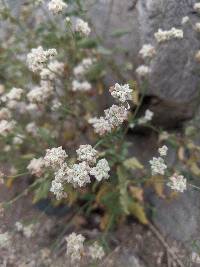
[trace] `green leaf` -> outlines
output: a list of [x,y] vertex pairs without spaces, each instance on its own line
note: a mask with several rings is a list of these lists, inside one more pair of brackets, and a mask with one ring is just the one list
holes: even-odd
[[140,203],[136,202],[132,202],[129,206],[129,212],[136,217],[139,221],[140,222],[145,225],[147,225],[149,223],[145,212],[144,208]]
[[118,166],[117,168],[117,172],[119,183],[120,199],[120,203],[123,210],[125,214],[129,215],[129,211],[128,209],[130,200],[129,197],[127,189],[128,187],[128,179],[126,171],[123,167],[124,166]]
[[33,199],[33,203],[35,203],[42,199],[46,198],[48,195],[50,189],[50,185],[51,181],[49,180],[45,180],[45,181],[41,183],[37,189],[36,188],[35,194]]
[[123,36],[127,34],[130,34],[131,32],[127,30],[122,30],[124,29],[120,30],[117,30],[112,32],[111,37],[117,37],[118,38]]
[[133,169],[131,170],[140,169],[144,169],[144,166],[136,159],[138,158],[133,157],[131,158],[130,158],[124,161],[123,164],[127,169]]

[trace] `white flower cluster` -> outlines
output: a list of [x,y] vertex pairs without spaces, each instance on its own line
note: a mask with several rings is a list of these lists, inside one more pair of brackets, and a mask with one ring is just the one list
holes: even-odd
[[195,24],[195,29],[199,34],[200,30],[200,23],[199,22]]
[[41,72],[40,73],[41,79],[48,80],[55,80],[59,74],[60,75],[63,74],[64,70],[64,66],[65,66],[63,62],[60,62],[56,60],[52,61],[47,65],[47,68],[43,68]]
[[148,58],[152,58],[156,55],[156,51],[154,47],[150,44],[144,44],[140,51],[139,50],[139,55],[144,59]]
[[81,63],[74,68],[73,73],[76,79],[72,81],[72,91],[87,91],[91,90],[92,86],[91,85],[88,81],[85,80],[85,75],[91,67],[92,65],[95,61],[95,59],[91,58],[84,58]]
[[160,157],[153,157],[152,161],[151,159],[150,162],[152,173],[152,175],[160,174],[163,175],[165,174],[165,170],[167,169],[167,165],[165,163],[164,158],[163,160],[162,156],[166,156],[167,154],[168,149],[167,146],[164,146],[160,148],[159,147],[158,151],[160,155]]
[[139,118],[138,123],[139,125],[147,123],[152,120],[153,116],[154,116],[154,114],[151,110],[147,109],[145,112],[145,116],[141,118]]
[[12,120],[13,121],[1,120],[0,123],[0,135],[4,136],[5,137],[14,130],[15,124],[16,126],[16,121]]
[[183,39],[183,31],[180,29],[178,29],[174,27],[172,28],[171,29],[167,31],[163,31],[162,29],[159,29],[154,35],[158,43],[160,43],[173,39]]
[[53,14],[57,14],[63,11],[64,8],[67,8],[68,5],[64,2],[61,0],[51,0],[48,4],[48,8]]
[[30,135],[37,136],[38,134],[38,128],[35,122],[31,122],[26,125],[26,129],[27,133],[32,134]]
[[87,81],[79,82],[81,81],[75,80],[72,82],[72,91],[76,92],[77,91],[86,92],[91,90],[92,88],[91,84]]
[[[103,134],[109,133],[123,123],[128,117],[128,111],[130,108],[129,104],[126,101],[131,99],[133,90],[128,87],[130,86],[126,85],[122,85],[116,84],[115,85],[111,90],[110,88],[111,95],[115,98],[117,98],[120,103],[120,105],[113,105],[108,109],[104,110],[105,117],[104,115],[104,117],[96,118],[98,117],[91,118],[87,121],[93,126],[95,132],[100,135],[105,135]],[[126,107],[122,104],[127,104],[127,106]]]
[[[109,174],[110,168],[106,159],[101,159],[96,163],[98,156],[98,152],[90,145],[81,145],[77,151],[77,160],[81,162],[72,165],[68,165],[65,161],[67,155],[65,151],[61,147],[57,148],[48,149],[44,158],[44,164],[49,167],[51,167],[56,170],[54,180],[52,181],[52,185],[50,191],[54,193],[57,199],[67,196],[64,192],[64,184],[68,183],[72,184],[74,188],[82,187],[91,182],[90,176],[94,176],[98,182],[104,179],[109,179]],[[96,164],[96,166],[93,165]]]
[[162,147],[158,149],[158,151],[161,157],[162,156],[166,156],[167,155],[168,147],[165,145],[163,146]]
[[65,151],[66,150],[63,150],[61,146],[57,148],[48,149],[46,150],[46,154],[44,158],[44,162],[45,166],[50,167],[57,168],[59,167],[63,164],[65,160],[68,156]]
[[88,23],[83,20],[79,18],[76,20],[75,31],[80,33],[80,34],[84,36],[88,36],[90,34],[91,30],[88,24]]
[[89,246],[84,245],[85,239],[84,235],[73,233],[66,237],[65,239],[67,243],[67,249],[66,253],[68,257],[69,256],[72,263],[76,263],[80,261],[81,260],[83,256],[88,256],[93,260],[101,260],[105,255],[105,253],[103,247],[101,246],[96,242]]
[[32,159],[27,167],[27,168],[31,174],[39,177],[43,173],[44,165],[45,165],[44,162],[43,158],[41,157],[37,159],[35,158]]
[[187,190],[187,182],[186,178],[183,177],[185,176],[179,175],[176,173],[168,179],[170,180],[167,184],[170,188],[178,192],[185,192],[183,191]]
[[91,67],[95,61],[95,59],[91,58],[87,58],[83,59],[81,63],[76,66],[73,71],[74,76],[77,78],[83,78],[84,76],[88,71]]
[[132,94],[133,90],[131,89],[130,88],[128,84],[122,85],[121,85],[117,83],[116,82],[115,86],[110,88],[110,90],[109,90],[113,98],[117,99],[118,100],[123,103],[127,101],[132,99]]
[[1,99],[2,102],[6,104],[7,108],[12,109],[18,108],[17,107],[19,103],[20,105],[20,101],[22,97],[23,93],[23,89],[19,88],[13,88],[7,93],[2,95],[0,99]]
[[34,72],[40,71],[44,68],[47,61],[57,55],[57,53],[56,49],[52,49],[44,50],[42,46],[39,46],[39,47],[31,49],[31,51],[27,56],[27,63],[30,70]]
[[136,70],[137,75],[141,78],[144,78],[148,76],[151,70],[150,70],[149,66],[145,65],[140,65]]
[[88,250],[89,248],[88,255],[94,260],[101,260],[105,255],[105,253],[103,247],[101,246],[96,242],[90,246],[89,246]]
[[46,80],[42,80],[40,84],[40,86],[36,86],[31,90],[27,93],[27,97],[30,102],[33,103],[43,103],[49,99],[53,94],[54,93],[54,89],[52,84],[51,82]]
[[0,120],[4,120],[2,119],[7,120],[11,118],[11,113],[9,109],[4,107],[1,109],[0,110]]
[[196,3],[195,3],[193,7],[193,9],[199,13],[200,13],[200,2]]
[[186,16],[182,18],[181,24],[184,25],[190,21],[189,17],[187,16]]

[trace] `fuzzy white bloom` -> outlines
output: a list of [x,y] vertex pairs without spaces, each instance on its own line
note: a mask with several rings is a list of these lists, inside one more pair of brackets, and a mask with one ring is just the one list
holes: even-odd
[[123,103],[127,101],[132,99],[132,94],[133,90],[131,89],[130,88],[128,84],[121,85],[117,83],[116,82],[115,86],[110,88],[110,92],[112,96],[118,100]]
[[86,58],[84,59],[83,59],[81,63],[74,68],[73,72],[76,77],[81,78],[84,76],[91,67],[94,62],[95,62],[95,59],[91,58]]
[[118,127],[121,124],[128,118],[128,109],[123,106],[112,105],[110,108],[105,110],[105,118],[110,124],[112,128]]
[[90,246],[89,245],[88,251],[88,255],[94,260],[101,260],[105,255],[105,253],[103,247],[101,246],[96,242],[95,243]]
[[5,120],[12,118],[11,117],[11,113],[9,109],[4,107],[5,108],[0,109],[0,120],[6,119]]
[[110,168],[108,163],[106,159],[103,159],[99,160],[96,166],[92,168],[91,167],[90,174],[91,175],[93,175],[96,179],[96,180],[100,182],[103,179],[108,179],[110,175],[109,174]]
[[200,32],[200,23],[199,22],[195,24],[195,30],[198,32]]
[[72,184],[74,188],[81,187],[82,187],[91,182],[89,174],[90,168],[88,164],[85,161],[78,164],[74,164],[72,167],[67,170],[66,182],[70,183]]
[[197,253],[193,251],[191,255],[191,258],[192,262],[196,264],[200,264],[200,255]]
[[43,172],[45,163],[44,165],[44,161],[42,157],[39,158],[38,159],[34,158],[32,159],[27,167],[28,171],[33,175],[35,175],[39,177]]
[[51,109],[53,111],[57,111],[62,105],[62,103],[57,99],[53,99]]
[[4,137],[6,136],[13,131],[16,124],[16,122],[14,120],[10,121],[5,120],[1,120],[0,123],[0,135],[4,136]]
[[183,30],[175,28],[174,26],[173,28],[169,29],[171,30],[165,31],[161,29],[157,30],[159,31],[154,34],[154,35],[158,43],[160,43],[173,39],[183,39]]
[[27,95],[28,100],[32,103],[42,103],[46,101],[53,95],[54,89],[51,82],[43,80],[41,83],[40,87],[34,87]]
[[4,102],[14,100],[19,101],[21,98],[23,93],[23,89],[19,88],[12,88],[7,94],[1,97],[1,100]]
[[87,22],[83,21],[83,20],[79,18],[76,20],[75,31],[80,33],[81,34],[85,36],[88,36],[90,34],[91,30]]
[[18,232],[22,232],[23,235],[27,238],[29,238],[33,236],[35,226],[34,224],[30,224],[26,226],[24,226],[21,222],[17,221],[15,224],[16,229]]
[[0,233],[0,247],[2,248],[6,248],[10,246],[11,238],[10,234],[7,232],[3,232],[5,233]]
[[63,11],[64,8],[67,8],[68,5],[64,2],[61,0],[51,0],[48,4],[48,8],[53,14],[57,14]]
[[152,175],[159,174],[164,175],[165,171],[166,168],[167,170],[167,166],[164,161],[163,158],[159,157],[158,158],[154,157],[152,158],[154,159],[150,160],[151,169],[152,171]]
[[182,18],[181,24],[184,25],[190,21],[189,17],[187,16],[186,16]]
[[67,246],[67,250],[66,254],[70,257],[71,261],[74,262],[80,261],[82,256],[83,256],[84,252],[84,245],[85,237],[80,234],[73,233],[66,237]]
[[79,149],[77,150],[76,151],[78,156],[78,160],[81,161],[85,161],[89,163],[87,164],[95,164],[96,162],[98,152],[94,148],[93,149],[91,145],[80,145]]
[[101,136],[112,131],[111,125],[109,123],[104,117],[99,117],[101,118],[93,117],[95,118],[91,118],[87,121],[93,126],[95,132]]
[[60,62],[56,60],[53,61],[52,61],[48,64],[48,68],[44,68],[40,73],[41,79],[44,79],[53,80],[57,78],[57,76],[63,74],[64,70],[64,66],[65,66],[63,62]]
[[193,7],[193,9],[199,13],[200,13],[200,2],[196,3],[195,3]]
[[136,70],[137,75],[142,78],[148,76],[148,75],[150,72],[150,68],[149,67],[145,65],[140,65],[142,66],[139,66]]
[[0,84],[0,95],[1,95],[5,92],[5,88],[3,84]]
[[168,179],[170,180],[167,184],[170,188],[178,192],[185,192],[183,191],[187,190],[187,182],[186,178],[183,177],[185,176],[179,175],[176,173]]
[[139,50],[139,55],[144,59],[148,58],[152,58],[156,55],[156,51],[154,47],[150,44],[144,44],[140,51]]
[[36,122],[31,122],[26,125],[26,129],[27,133],[32,134],[30,135],[37,136],[38,134],[38,128],[36,124],[34,123]]
[[42,46],[39,46],[39,47],[31,49],[31,51],[27,56],[27,63],[30,70],[34,72],[41,71],[44,67],[48,60],[57,55],[57,53],[56,49],[54,49],[44,50]]
[[53,180],[51,185],[50,192],[54,193],[56,195],[56,199],[59,200],[63,199],[61,198],[66,198],[67,196],[67,195],[64,191],[63,185],[62,183],[57,181],[58,180]]
[[75,79],[72,83],[72,91],[80,91],[85,92],[91,90],[92,88],[91,84],[87,81],[80,82],[76,80]]
[[56,168],[60,166],[64,163],[65,160],[68,156],[65,151],[65,150],[62,149],[62,146],[59,147],[46,150],[46,154],[44,158],[44,162],[45,166],[49,167]]
[[147,109],[145,112],[145,116],[141,118],[139,118],[138,123],[139,124],[144,124],[152,120],[153,116],[154,116],[154,114],[151,110]]
[[15,145],[19,145],[23,143],[24,141],[25,136],[20,134],[19,134],[13,138],[13,144]]
[[158,149],[158,151],[161,157],[162,156],[166,156],[167,155],[168,147],[165,145],[163,146],[162,147]]

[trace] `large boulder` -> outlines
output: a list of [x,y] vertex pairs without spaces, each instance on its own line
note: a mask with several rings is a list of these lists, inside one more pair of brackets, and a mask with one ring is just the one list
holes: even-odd
[[[135,69],[138,65],[143,64],[142,60],[138,58],[138,53],[143,44],[149,43],[157,46],[157,55],[151,63],[151,74],[148,81],[148,87],[146,93],[150,98],[149,106],[156,114],[156,121],[164,124],[168,126],[173,126],[176,122],[191,118],[196,108],[199,92],[199,70],[198,63],[195,61],[194,56],[199,47],[199,37],[194,28],[196,22],[200,22],[200,18],[196,12],[194,12],[193,7],[195,0],[107,0],[100,0],[95,2],[91,0],[87,0],[89,15],[97,33],[102,39],[104,46],[111,49],[115,49],[113,56],[113,61],[119,70],[123,72],[123,76],[125,80],[131,79],[135,78]],[[160,28],[167,31],[173,27],[183,29],[184,33],[184,38],[180,40],[172,40],[161,45],[157,45],[153,34]],[[108,70],[108,75],[106,80],[109,86],[114,82],[119,81],[119,75]],[[187,15],[191,21],[182,26],[182,18]],[[133,70],[126,68],[127,62],[133,65]],[[119,32],[125,32],[121,36]]]

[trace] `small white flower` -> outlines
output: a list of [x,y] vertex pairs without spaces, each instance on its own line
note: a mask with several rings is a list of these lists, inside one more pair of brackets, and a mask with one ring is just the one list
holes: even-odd
[[163,146],[162,147],[158,149],[160,156],[166,156],[167,155],[168,147],[165,145]]
[[186,178],[183,177],[185,176],[179,175],[176,173],[168,179],[170,180],[167,184],[170,188],[178,192],[185,192],[183,191],[187,190],[187,182]]
[[0,135],[4,136],[4,137],[6,136],[13,131],[16,124],[16,122],[14,120],[10,121],[5,120],[1,120],[0,123]]
[[167,169],[167,166],[164,161],[163,158],[159,157],[158,158],[154,157],[152,158],[154,159],[150,160],[151,169],[152,171],[152,175],[160,174],[163,175],[165,174],[165,169]]
[[89,249],[88,253],[90,257],[94,260],[101,260],[105,255],[105,253],[103,247],[101,246],[96,242],[95,243],[90,246],[89,245],[88,251]]
[[80,261],[82,256],[83,256],[84,252],[84,245],[85,237],[80,234],[73,233],[66,237],[67,246],[67,250],[66,254],[70,257],[72,262],[75,262]]
[[89,163],[87,164],[94,164],[96,163],[97,155],[98,152],[93,148],[92,147],[91,145],[80,145],[79,149],[77,150],[76,151],[78,156],[78,160],[81,161],[85,161]]
[[23,93],[23,89],[19,88],[12,88],[7,94],[1,97],[1,100],[4,102],[14,100],[19,101],[21,98]]
[[55,61],[51,61],[48,65],[48,68],[43,68],[41,72],[40,73],[41,79],[50,80],[55,80],[58,76],[59,75],[63,74],[64,70],[64,66],[65,66],[63,62],[60,62],[56,60],[53,60]]
[[72,91],[79,91],[86,92],[91,90],[92,88],[91,84],[87,81],[80,82],[76,80],[75,79],[72,83]]
[[67,197],[67,195],[64,191],[64,188],[62,183],[57,181],[58,180],[53,180],[51,185],[50,192],[54,193],[56,195],[56,199],[59,200],[65,197]]
[[109,109],[107,109],[104,111],[105,115],[105,119],[109,122],[112,128],[118,127],[121,124],[126,120],[127,120],[128,116],[128,110],[123,106],[112,105]]
[[66,150],[63,150],[61,146],[57,148],[48,149],[46,150],[46,154],[44,158],[44,162],[46,166],[54,168],[56,168],[60,166],[64,163],[65,160],[68,156],[65,151]]
[[75,67],[73,71],[74,75],[78,78],[83,78],[83,77],[88,71],[91,67],[92,65],[95,61],[95,59],[91,58],[86,58],[84,59],[83,59],[81,63]]
[[150,44],[144,44],[140,51],[139,50],[139,55],[144,59],[149,58],[153,58],[155,56],[156,52],[155,48]]
[[102,159],[100,160],[99,160],[96,166],[96,167],[91,168],[90,173],[92,175],[96,178],[96,180],[100,182],[103,179],[108,179],[110,175],[109,174],[110,168],[108,163],[106,159]]
[[28,100],[32,103],[42,103],[46,101],[53,95],[54,89],[51,82],[49,81],[44,81],[44,79],[41,83],[40,87],[37,86],[32,89],[32,90],[28,92],[27,96]]
[[26,125],[26,131],[30,134],[34,136],[37,136],[38,134],[38,128],[36,124],[34,123],[36,122],[30,122],[30,123]]
[[187,16],[186,16],[182,18],[181,24],[184,25],[190,21],[189,17]]
[[15,145],[19,145],[23,143],[24,141],[25,136],[20,134],[19,134],[13,138],[13,144]]
[[200,13],[200,2],[196,3],[195,3],[193,7],[193,9],[199,13]]
[[91,118],[87,121],[93,126],[95,132],[101,136],[107,133],[111,132],[112,129],[110,124],[109,123],[104,117],[99,117],[101,118],[93,117],[95,118]]
[[42,157],[38,158],[39,159],[34,158],[32,159],[27,167],[27,168],[32,175],[35,175],[39,177],[43,173],[44,165],[44,161]]
[[44,50],[42,46],[39,46],[39,47],[31,49],[31,51],[27,56],[27,63],[30,70],[34,72],[41,71],[44,67],[48,60],[57,55],[57,53],[56,49],[54,49]]
[[154,35],[158,43],[160,43],[168,41],[172,39],[183,39],[183,30],[175,28],[174,26],[172,29],[171,27],[171,29],[167,31],[163,31],[162,29],[159,29]]
[[133,90],[129,88],[129,84],[121,85],[117,83],[116,82],[115,86],[110,88],[110,92],[113,97],[117,99],[121,102],[123,103],[127,101],[132,99],[132,94]]
[[64,8],[67,8],[68,5],[64,2],[61,0],[51,0],[48,4],[48,8],[53,14],[57,14],[63,11]]
[[142,66],[139,66],[136,70],[137,75],[142,78],[145,77],[147,77],[148,76],[150,72],[150,68],[149,67],[145,65],[140,65]]
[[78,18],[76,22],[75,29],[75,31],[80,33],[81,34],[85,36],[88,36],[90,34],[91,30],[87,22],[83,21],[82,19]]
[[192,262],[196,264],[200,264],[200,255],[198,253],[194,252],[192,252],[191,257]]
[[195,26],[195,30],[198,32],[200,32],[200,23],[196,23]]
[[88,164],[85,161],[78,164],[74,164],[71,168],[68,169],[66,179],[65,177],[66,182],[70,183],[72,184],[74,188],[81,187],[82,187],[91,182],[89,174],[90,169]]
[[4,107],[5,108],[1,108],[0,111],[0,120],[6,119],[5,120],[12,118],[11,117],[11,113],[9,109]]
[[141,118],[139,118],[138,123],[139,124],[144,124],[151,121],[154,115],[154,114],[151,110],[147,109],[145,112],[145,116]]

